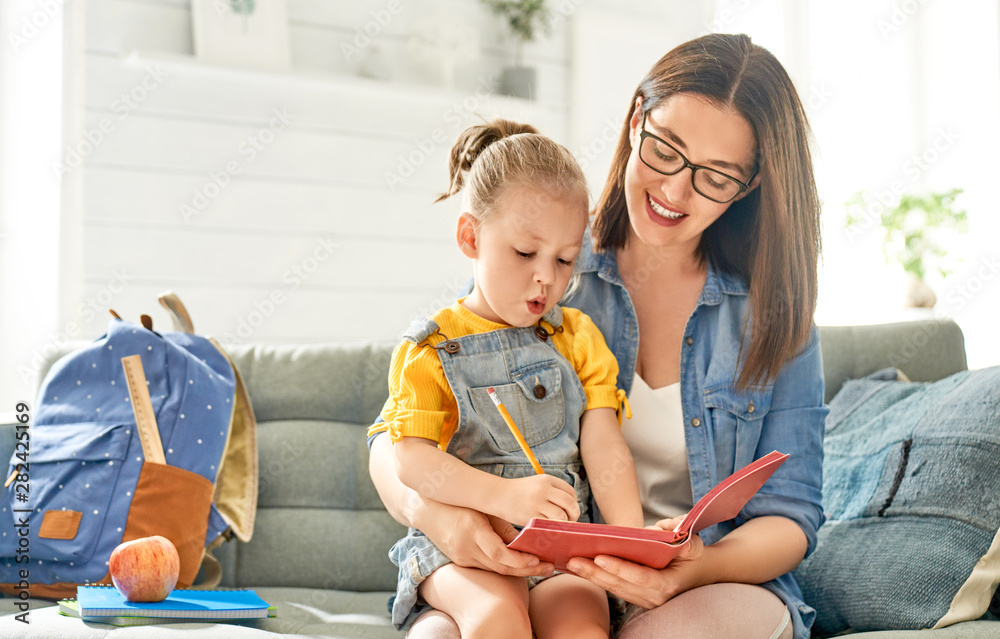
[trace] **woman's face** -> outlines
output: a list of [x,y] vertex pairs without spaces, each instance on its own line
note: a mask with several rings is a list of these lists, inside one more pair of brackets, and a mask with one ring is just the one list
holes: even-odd
[[[643,116],[640,98],[630,120],[632,150],[626,166],[625,193],[631,228],[630,237],[654,247],[676,247],[695,252],[703,232],[726,211],[732,202],[745,196],[750,190],[744,191],[730,202],[717,203],[693,189],[692,169],[687,167],[672,175],[665,175],[649,167],[640,157],[640,134],[643,129]],[[670,97],[648,113],[645,119],[645,130],[668,143],[690,163],[715,169],[755,188],[759,179],[753,175],[755,169],[756,141],[750,124],[735,111],[719,108],[696,94],[682,93]],[[719,174],[707,173],[698,179],[710,178]],[[672,153],[667,146],[659,153]]]

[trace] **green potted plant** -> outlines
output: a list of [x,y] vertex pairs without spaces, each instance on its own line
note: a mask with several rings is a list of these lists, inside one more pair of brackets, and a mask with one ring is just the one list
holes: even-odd
[[515,51],[514,66],[505,68],[501,78],[501,91],[512,96],[531,99],[535,97],[536,69],[523,66],[523,50],[526,43],[533,41],[539,32],[549,33],[549,12],[543,0],[480,0],[504,21],[510,36],[514,39]]
[[883,231],[882,248],[887,263],[898,262],[910,277],[910,286],[906,299],[907,307],[930,308],[936,304],[936,296],[926,281],[927,275],[933,271],[943,277],[949,275],[947,252],[941,241],[942,234],[964,232],[968,230],[967,213],[955,204],[963,189],[955,189],[924,194],[902,194],[894,207],[866,192],[857,193],[848,200],[848,214],[845,221],[845,228],[861,230],[878,221]]

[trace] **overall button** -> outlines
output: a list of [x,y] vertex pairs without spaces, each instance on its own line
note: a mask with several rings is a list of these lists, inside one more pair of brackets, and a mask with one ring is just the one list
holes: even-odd
[[446,352],[453,354],[460,350],[460,345],[457,341],[446,340],[443,347]]
[[534,396],[538,399],[543,399],[546,395],[547,392],[545,387],[539,383],[534,387],[533,392]]
[[547,340],[549,335],[545,328],[541,326],[535,326],[535,332],[538,338],[543,341]]
[[701,425],[701,421],[697,418],[693,418],[691,421],[691,425],[696,428],[700,426]]
[[685,338],[685,343],[690,346],[691,345],[693,345],[694,341],[692,337],[689,336]]

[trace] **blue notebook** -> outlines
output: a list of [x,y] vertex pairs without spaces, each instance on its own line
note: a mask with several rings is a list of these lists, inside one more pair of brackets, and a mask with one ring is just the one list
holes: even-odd
[[269,605],[252,590],[174,590],[164,601],[147,603],[129,602],[113,586],[79,586],[76,591],[80,617],[137,616],[171,618],[195,618],[234,619],[267,618]]

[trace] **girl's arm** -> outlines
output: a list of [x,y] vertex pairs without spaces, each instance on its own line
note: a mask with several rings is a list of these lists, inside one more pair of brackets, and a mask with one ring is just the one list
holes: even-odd
[[[702,585],[724,582],[759,584],[778,577],[794,569],[805,556],[807,541],[803,530],[792,520],[777,515],[751,519],[711,546],[703,546],[699,535],[692,535],[684,550],[664,569],[658,570],[610,556],[600,556],[594,559],[574,558],[567,563],[570,571],[587,579],[627,601],[648,609],[661,605],[680,593]],[[658,522],[667,528],[667,522],[676,520]]]
[[404,525],[419,529],[457,565],[485,570],[515,577],[547,576],[552,574],[552,564],[539,562],[537,557],[506,548],[518,533],[509,523],[489,518],[479,511],[453,506],[422,497],[419,493],[402,483],[396,475],[393,448],[388,432],[373,437],[368,460],[368,472],[383,504],[395,520]]
[[524,525],[533,517],[574,522],[580,515],[574,489],[566,482],[550,475],[538,475],[514,479],[502,478],[477,469],[439,448],[436,442],[425,438],[403,436],[394,446],[396,473],[403,484],[417,491],[421,496],[452,505],[479,510],[518,525]]
[[581,420],[580,449],[582,460],[590,482],[590,486],[602,516],[608,524],[622,526],[643,527],[643,514],[639,496],[637,478],[632,456],[621,432],[614,409],[605,407],[587,410]]

